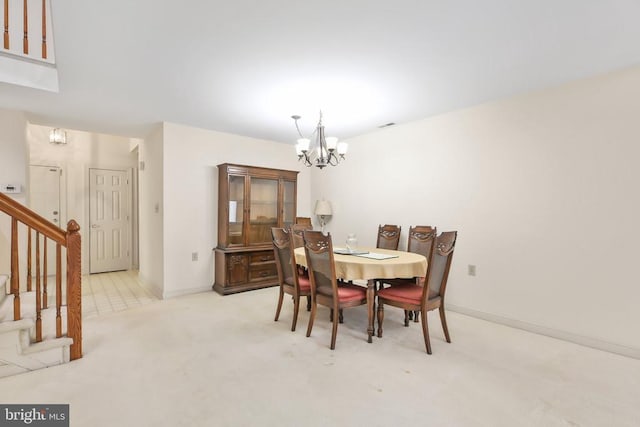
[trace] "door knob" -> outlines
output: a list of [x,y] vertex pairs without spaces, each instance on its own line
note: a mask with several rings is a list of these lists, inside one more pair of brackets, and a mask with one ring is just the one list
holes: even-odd
[[53,211],[53,215],[58,215],[58,211]]
[[91,227],[92,228],[99,228],[100,226],[96,224],[92,224]]

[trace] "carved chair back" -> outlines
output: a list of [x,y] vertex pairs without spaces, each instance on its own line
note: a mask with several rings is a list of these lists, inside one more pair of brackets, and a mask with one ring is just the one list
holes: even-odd
[[428,299],[438,296],[444,299],[444,297],[457,236],[457,231],[442,232],[435,240],[435,244],[432,246],[428,264],[428,269],[424,288],[423,289],[423,304]]
[[407,250],[409,252],[420,254],[424,256],[428,259],[430,254],[433,243],[436,237],[436,231],[434,227],[428,226],[411,226],[409,232]]
[[385,224],[385,226],[379,225],[378,230],[377,243],[376,247],[378,248],[396,250],[398,249],[401,231],[401,226]]
[[320,294],[324,296],[332,297],[336,300],[338,293],[338,289],[336,277],[332,242],[330,234],[324,235],[321,231],[305,230],[303,234],[305,253],[311,286],[312,295]]
[[311,230],[312,226],[309,224],[295,224],[290,227],[294,249],[304,246],[303,233],[306,230]]
[[290,232],[284,228],[273,227],[271,230],[272,234],[272,241],[274,249],[274,253],[279,279],[281,284],[287,284],[295,287],[297,284],[297,270],[291,266],[295,265],[292,261],[294,257],[291,242]]

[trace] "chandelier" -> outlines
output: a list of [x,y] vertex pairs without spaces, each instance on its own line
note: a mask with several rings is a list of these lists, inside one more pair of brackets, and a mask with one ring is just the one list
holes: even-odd
[[[324,130],[324,126],[322,123],[322,111],[320,111],[319,121],[313,133],[310,138],[305,138],[301,132],[297,121],[302,117],[298,115],[290,116],[294,119],[296,128],[300,137],[297,141],[296,147],[296,151],[299,161],[303,161],[305,166],[309,167],[315,166],[321,169],[329,165],[334,166],[338,165],[344,159],[348,148],[348,144],[344,142],[338,143],[338,138],[334,137],[325,137]],[[311,146],[311,139],[315,137],[315,141],[313,146]]]

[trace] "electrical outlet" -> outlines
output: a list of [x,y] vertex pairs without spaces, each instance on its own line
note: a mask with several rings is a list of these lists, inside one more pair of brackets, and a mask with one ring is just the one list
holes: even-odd
[[192,261],[198,261],[198,252],[193,252],[192,255]]
[[476,276],[476,266],[474,265],[468,265],[468,275],[471,276]]

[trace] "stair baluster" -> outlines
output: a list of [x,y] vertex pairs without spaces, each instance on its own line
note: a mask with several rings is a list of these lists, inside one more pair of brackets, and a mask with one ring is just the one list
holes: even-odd
[[16,218],[12,218],[11,233],[11,284],[10,282],[11,292],[14,297],[14,320],[16,321],[21,319],[20,304],[19,275],[18,241],[18,222]]
[[30,292],[32,291],[32,235],[32,231],[30,227],[28,227],[27,254],[27,291]]
[[42,58],[45,59],[47,58],[47,48],[46,27],[46,0],[42,0]]
[[4,49],[8,50],[10,46],[9,41],[9,18],[8,20],[9,12],[9,7],[8,0],[4,0]]
[[62,290],[61,255],[61,245],[58,243],[56,246],[56,338],[62,337],[62,320],[61,316],[62,296]]
[[36,342],[42,342],[42,331],[41,308],[41,290],[40,251],[40,233],[36,231]]
[[42,306],[44,310],[48,308],[48,295],[47,291],[48,285],[47,287],[48,277],[48,262],[47,258],[48,246],[47,238],[48,237],[44,236],[43,257],[43,302]]

